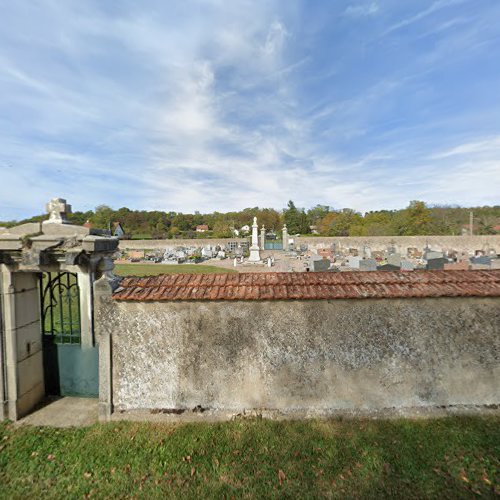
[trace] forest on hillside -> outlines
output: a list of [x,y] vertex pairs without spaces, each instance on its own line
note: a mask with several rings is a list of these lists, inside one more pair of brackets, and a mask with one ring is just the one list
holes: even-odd
[[[93,210],[85,212],[75,212],[69,215],[70,223],[82,225],[88,221],[96,228],[107,229],[115,222],[120,222],[128,238],[139,239],[146,239],[214,237],[218,238],[234,236],[234,230],[246,225],[251,225],[254,215],[258,218],[259,228],[263,223],[267,231],[273,231],[280,235],[283,224],[287,224],[289,234],[336,236],[448,235],[459,235],[468,230],[470,211],[474,216],[474,234],[500,234],[500,206],[467,207],[449,206],[428,206],[424,201],[412,201],[405,209],[372,211],[362,214],[350,208],[336,209],[326,205],[318,205],[308,209],[296,207],[293,201],[289,201],[288,206],[282,210],[255,207],[233,212],[216,212],[204,214],[197,212],[190,214],[173,212],[134,210],[124,207],[115,210],[107,205],[100,205]],[[0,222],[0,226],[10,226],[27,222],[34,222],[46,219],[48,215],[39,215],[20,221]],[[197,225],[208,225],[209,231],[201,233],[196,231]]]

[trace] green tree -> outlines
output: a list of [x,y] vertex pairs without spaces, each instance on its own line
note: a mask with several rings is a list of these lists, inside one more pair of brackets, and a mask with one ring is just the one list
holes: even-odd
[[179,228],[175,226],[171,226],[168,232],[167,237],[170,238],[176,238],[180,233],[181,232]]
[[433,234],[433,225],[434,227],[431,211],[423,201],[414,200],[410,202],[409,206],[398,215],[398,233],[401,235],[422,235]]
[[482,235],[489,235],[496,234],[496,232],[493,228],[493,226],[491,222],[483,220],[479,220],[478,227],[478,233]]
[[382,210],[378,211],[366,212],[363,218],[363,230],[360,236],[373,236],[396,235],[396,230],[394,227],[394,212],[387,210]]
[[332,210],[330,206],[318,204],[314,207],[308,210],[307,213],[309,220],[312,225],[316,225]]
[[156,239],[164,239],[168,231],[168,229],[166,225],[163,221],[159,220],[156,224],[152,232],[152,237]]
[[345,208],[345,209],[328,213],[319,223],[318,227],[320,234],[328,236],[349,236],[350,234],[351,228],[357,228],[352,232],[360,231],[359,227],[362,226],[363,220],[361,214],[349,208]]
[[112,221],[114,220],[114,212],[112,208],[103,204],[96,207],[94,215],[91,220],[95,227],[103,229],[109,229]]
[[306,234],[310,233],[310,226],[309,221],[304,209],[299,210],[295,206],[294,202],[291,199],[288,203],[288,208],[284,212],[284,222],[286,223],[289,234]]
[[216,222],[213,228],[213,236],[217,238],[228,238],[232,236],[232,232],[230,224],[226,222],[220,221]]
[[77,211],[68,215],[68,220],[69,220],[71,224],[77,225],[81,225],[85,224],[88,220],[92,220],[94,213],[93,211],[81,212]]
[[191,214],[185,214],[179,213],[175,215],[172,221],[172,225],[178,228],[179,230],[184,231],[194,230],[196,226],[194,223],[194,216]]

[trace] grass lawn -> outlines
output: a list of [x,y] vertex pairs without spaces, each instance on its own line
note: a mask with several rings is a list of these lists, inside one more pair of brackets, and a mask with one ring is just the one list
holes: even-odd
[[212,424],[190,424],[112,423],[77,429],[18,427],[11,424],[0,424],[0,498],[154,498],[175,497],[198,498],[261,498],[266,497],[311,498],[315,497],[438,498],[494,497],[500,493],[498,482],[500,447],[500,417],[451,417],[432,420],[317,420],[280,422],[255,419]]
[[232,269],[226,269],[208,265],[192,264],[169,265],[161,264],[115,264],[114,274],[122,276],[147,276],[163,274],[172,274],[187,273],[191,274],[232,273],[238,272]]

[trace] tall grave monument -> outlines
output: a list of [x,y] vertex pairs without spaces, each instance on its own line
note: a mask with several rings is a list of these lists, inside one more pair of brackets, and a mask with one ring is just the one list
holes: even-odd
[[257,263],[261,262],[259,245],[258,242],[258,228],[257,219],[258,218],[254,217],[252,228],[252,236],[251,241],[250,254],[248,262]]

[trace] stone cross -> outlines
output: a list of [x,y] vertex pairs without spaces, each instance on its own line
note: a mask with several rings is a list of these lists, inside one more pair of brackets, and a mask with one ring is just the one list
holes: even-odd
[[52,198],[46,205],[46,209],[49,215],[49,219],[43,222],[44,224],[49,223],[53,223],[64,224],[68,223],[66,216],[71,213],[71,205],[67,204],[66,200],[61,198]]

